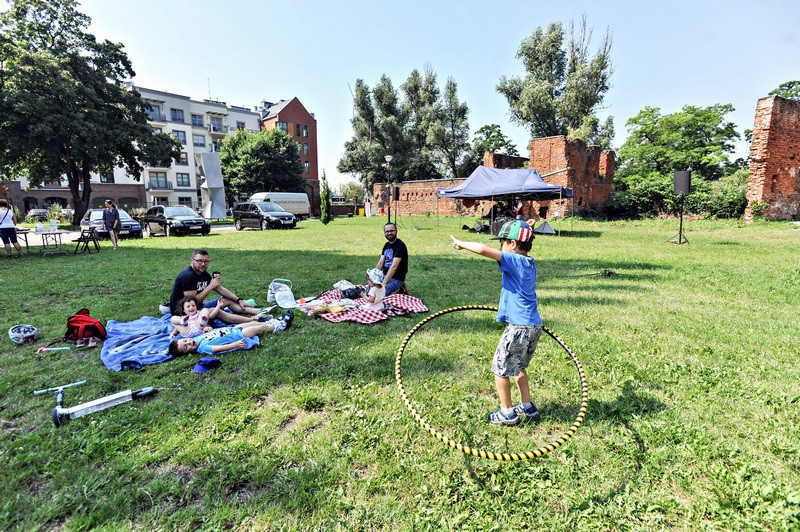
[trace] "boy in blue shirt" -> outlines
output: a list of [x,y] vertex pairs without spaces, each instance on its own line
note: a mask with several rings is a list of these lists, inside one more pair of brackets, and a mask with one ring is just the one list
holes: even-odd
[[209,355],[224,353],[233,349],[245,349],[245,338],[252,338],[261,332],[265,331],[275,334],[280,333],[291,326],[294,313],[290,310],[278,319],[272,319],[267,322],[249,322],[230,327],[224,327],[212,330],[194,338],[182,338],[172,341],[169,346],[169,354],[175,357],[194,352]]
[[[492,363],[495,384],[500,401],[500,409],[488,414],[487,419],[491,424],[516,425],[523,418],[536,420],[540,415],[531,401],[528,377],[526,371],[536,348],[542,329],[542,321],[539,315],[536,291],[536,267],[533,258],[528,256],[534,236],[531,227],[520,217],[503,225],[497,237],[501,243],[500,250],[475,242],[463,242],[450,235],[455,250],[464,249],[497,261],[502,273],[502,286],[496,321],[506,324]],[[510,377],[513,377],[520,392],[521,400],[515,407],[511,400]]]

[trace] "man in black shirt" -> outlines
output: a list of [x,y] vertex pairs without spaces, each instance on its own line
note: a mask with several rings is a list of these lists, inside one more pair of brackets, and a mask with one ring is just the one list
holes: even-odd
[[384,235],[387,241],[383,248],[381,256],[377,262],[376,269],[381,269],[385,275],[384,284],[387,296],[398,291],[402,292],[406,292],[405,285],[405,281],[408,269],[408,253],[407,248],[404,242],[397,238],[397,226],[393,223],[387,223],[384,227]]
[[206,271],[210,262],[208,251],[204,249],[198,249],[193,252],[190,261],[190,265],[179,273],[174,282],[170,299],[171,314],[178,314],[177,304],[180,299],[186,296],[194,296],[198,301],[198,308],[215,308],[218,299],[206,300],[207,296],[214,290],[228,302],[223,307],[229,309],[233,312],[246,314],[246,316],[224,312],[220,312],[216,317],[224,322],[233,324],[249,322],[266,314],[258,308],[253,307],[230,291],[222,286],[221,276],[213,277]]

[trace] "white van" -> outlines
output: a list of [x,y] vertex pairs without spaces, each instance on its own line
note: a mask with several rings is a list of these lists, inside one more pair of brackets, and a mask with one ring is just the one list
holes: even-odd
[[260,202],[273,203],[279,205],[286,211],[295,215],[299,219],[307,219],[310,214],[310,205],[307,194],[303,193],[273,192],[262,192],[251,195],[247,202]]

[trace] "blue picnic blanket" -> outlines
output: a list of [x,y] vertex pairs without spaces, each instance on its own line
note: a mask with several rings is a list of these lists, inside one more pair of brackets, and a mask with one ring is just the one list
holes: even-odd
[[[174,328],[170,321],[171,315],[167,314],[161,317],[146,316],[130,322],[121,322],[114,320],[109,320],[106,325],[107,337],[103,344],[100,357],[102,361],[109,370],[118,371],[133,369],[137,370],[147,365],[163,362],[173,358],[168,352],[170,334]],[[259,338],[245,338],[245,349],[250,349],[261,344]]]

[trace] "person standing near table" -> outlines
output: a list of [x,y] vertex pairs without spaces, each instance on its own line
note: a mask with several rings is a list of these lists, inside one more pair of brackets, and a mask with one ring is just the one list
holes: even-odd
[[13,257],[11,246],[13,244],[17,251],[18,256],[22,257],[21,247],[17,240],[16,227],[17,219],[7,200],[5,199],[0,199],[0,237],[2,240],[8,256]]
[[118,248],[118,233],[120,225],[120,219],[119,212],[115,204],[110,200],[106,200],[105,204],[106,208],[103,212],[103,220],[105,229],[109,232],[109,237],[115,250]]

